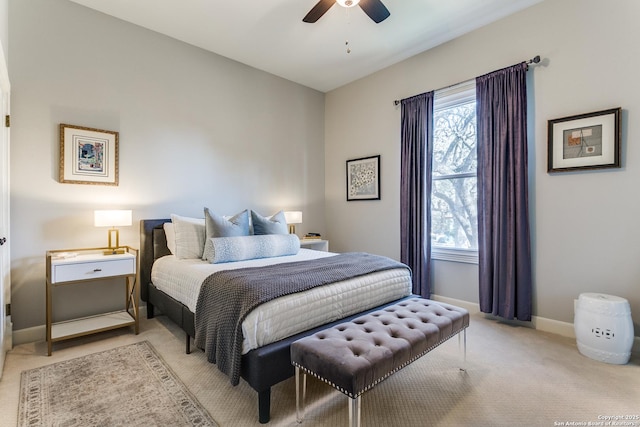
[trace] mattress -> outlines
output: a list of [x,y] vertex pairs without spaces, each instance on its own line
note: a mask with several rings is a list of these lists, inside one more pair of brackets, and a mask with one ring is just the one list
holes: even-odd
[[[306,291],[285,296],[261,305],[248,314],[242,325],[243,331],[243,354],[251,350],[277,341],[303,331],[409,295],[411,291],[411,278],[407,268],[388,270],[339,282]],[[213,264],[197,259],[178,259],[172,255],[159,258],[153,265],[151,277],[155,287],[186,305],[194,313],[201,285],[205,278],[217,271],[249,267],[257,267],[281,263],[302,261],[331,256],[336,254],[301,248],[297,255],[258,259],[222,264]]]

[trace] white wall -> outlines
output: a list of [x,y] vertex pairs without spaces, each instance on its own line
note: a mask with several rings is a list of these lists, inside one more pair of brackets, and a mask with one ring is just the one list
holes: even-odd
[[[574,299],[580,292],[604,292],[629,298],[637,323],[640,315],[638,243],[640,231],[634,224],[640,210],[635,183],[640,180],[640,152],[635,143],[640,127],[633,113],[640,110],[635,77],[640,61],[635,53],[640,32],[635,22],[640,6],[635,0],[619,0],[613,4],[590,0],[548,1],[325,95],[320,93],[62,0],[9,0],[9,34],[0,26],[0,38],[8,58],[12,89],[12,316],[16,330],[44,324],[44,251],[55,248],[103,245],[106,231],[92,227],[93,208],[131,207],[135,220],[177,213],[198,216],[204,204],[221,213],[232,213],[249,206],[267,213],[280,208],[304,210],[304,221],[297,232],[318,231],[328,236],[335,251],[363,250],[399,258],[399,110],[391,101],[459,82],[540,54],[545,62],[530,72],[532,137],[530,141],[531,199],[535,275],[534,303],[535,315],[571,323]],[[618,106],[623,107],[623,169],[550,175],[546,171],[546,120]],[[120,185],[116,187],[58,184],[58,125],[62,122],[120,131]],[[382,153],[382,201],[345,202],[345,160]],[[477,302],[477,267],[473,265],[434,261],[435,292],[441,296]],[[138,246],[137,226],[121,230],[123,243]],[[81,299],[70,298],[69,306],[85,305]],[[0,14],[8,2],[0,0]]]
[[[298,234],[311,230],[324,232],[324,94],[63,0],[10,0],[10,74],[12,85],[11,229],[12,239],[12,314],[15,330],[43,325],[45,320],[44,256],[46,249],[106,246],[107,230],[93,227],[93,210],[112,207],[133,209],[134,226],[121,229],[121,242],[138,247],[138,220],[144,218],[166,218],[172,213],[202,217],[204,205],[221,214],[231,214],[250,207],[267,216],[280,208],[302,210],[304,223],[297,227]],[[117,131],[120,137],[120,185],[116,187],[58,183],[60,122]],[[121,303],[121,292],[108,288],[85,295],[69,293],[59,302],[65,306],[55,315],[62,317],[97,308],[95,302],[88,304],[84,298],[105,299],[111,294]]]
[[7,57],[8,47],[8,0],[0,0],[0,42],[2,46],[3,51],[5,55],[5,60],[9,61]]
[[[595,0],[561,0],[544,2],[467,35],[327,94],[325,131],[327,224],[332,248],[336,250],[364,250],[399,258],[400,108],[392,106],[392,101],[453,84],[541,55],[543,63],[529,71],[530,105],[530,199],[532,218],[534,277],[534,315],[564,322],[573,322],[573,300],[582,292],[607,293],[627,298],[635,315],[636,335],[640,333],[640,248],[640,229],[637,225],[640,208],[637,185],[640,180],[640,119],[640,99],[637,92],[637,71],[640,67],[640,58],[636,54],[640,31],[636,21],[640,13],[640,2],[629,0],[606,2]],[[577,172],[551,175],[546,172],[547,144],[547,120],[611,108],[623,107],[622,168],[590,172]],[[345,202],[345,159],[381,154],[382,200],[373,202]],[[435,294],[477,303],[477,265],[434,261]]]

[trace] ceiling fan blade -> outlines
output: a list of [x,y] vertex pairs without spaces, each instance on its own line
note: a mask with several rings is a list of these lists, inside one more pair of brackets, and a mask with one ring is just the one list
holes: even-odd
[[362,9],[374,22],[379,23],[381,22],[390,16],[390,12],[380,0],[360,0],[359,5]]
[[320,0],[308,13],[303,19],[303,22],[314,23],[321,17],[335,4],[336,0]]

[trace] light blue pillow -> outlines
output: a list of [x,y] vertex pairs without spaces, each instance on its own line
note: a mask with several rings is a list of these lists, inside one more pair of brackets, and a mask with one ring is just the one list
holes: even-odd
[[215,214],[205,207],[204,209],[205,223],[205,239],[204,248],[202,256],[202,260],[210,260],[211,254],[211,238],[245,236],[249,236],[249,215],[248,210],[244,210],[231,217],[225,217]]
[[230,237],[222,237],[209,239],[212,248],[209,260],[212,263],[222,263],[254,259],[293,255],[297,254],[300,248],[300,240],[295,234],[272,234],[270,235],[262,235]]
[[288,234],[288,229],[285,216],[282,210],[278,212],[270,217],[264,217],[252,210],[251,212],[251,216],[253,227],[253,234],[256,235],[281,234]]

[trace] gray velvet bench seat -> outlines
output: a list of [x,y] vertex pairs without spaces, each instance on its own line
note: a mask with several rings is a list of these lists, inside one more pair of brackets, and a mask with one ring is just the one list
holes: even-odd
[[296,383],[297,421],[302,422],[304,415],[304,402],[306,390],[306,374],[310,374],[328,383],[350,398],[349,423],[352,427],[360,427],[361,395],[392,374],[411,363],[453,336],[463,332],[466,359],[466,329],[469,325],[469,314],[467,310],[452,305],[417,297],[406,299],[385,308],[337,325],[291,343],[291,361],[295,367]]

